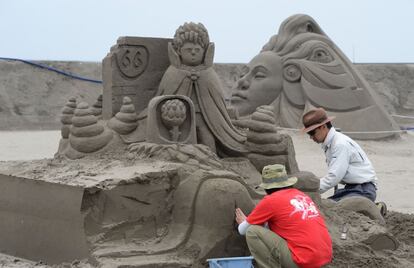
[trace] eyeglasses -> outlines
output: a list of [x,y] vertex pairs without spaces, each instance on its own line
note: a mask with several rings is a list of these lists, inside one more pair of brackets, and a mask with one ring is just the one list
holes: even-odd
[[316,130],[320,127],[316,128],[306,133],[308,134],[308,135],[312,137],[313,136],[315,135],[316,131]]

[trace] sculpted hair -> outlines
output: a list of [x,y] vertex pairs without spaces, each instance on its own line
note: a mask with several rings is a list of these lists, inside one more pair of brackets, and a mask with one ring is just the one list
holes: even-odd
[[270,40],[263,46],[262,51],[269,51],[280,52],[285,49],[286,46],[289,41],[296,36],[306,33],[312,33],[316,35],[325,36],[325,34],[320,27],[313,18],[307,15],[303,14],[297,14],[292,16],[291,16],[282,22],[277,35],[272,36]]
[[208,33],[206,27],[201,23],[197,23],[189,22],[182,25],[177,29],[172,43],[174,48],[178,51],[183,45],[186,42],[192,42],[198,44],[203,48],[206,49],[210,42]]

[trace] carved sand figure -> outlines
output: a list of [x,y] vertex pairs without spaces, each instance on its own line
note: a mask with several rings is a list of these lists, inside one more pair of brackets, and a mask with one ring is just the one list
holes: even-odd
[[[185,96],[189,98],[195,111],[196,141],[192,138],[186,141],[178,139],[180,142],[205,144],[215,153],[221,157],[238,157],[243,156],[250,159],[259,171],[264,164],[260,162],[266,158],[268,162],[272,160],[282,160],[281,164],[286,165],[289,172],[297,172],[297,165],[292,153],[294,149],[290,137],[278,134],[276,129],[272,129],[270,135],[274,135],[275,139],[261,141],[260,138],[246,140],[246,135],[254,136],[259,132],[263,132],[260,126],[262,122],[254,123],[259,118],[252,118],[242,131],[233,126],[224,100],[221,83],[213,68],[214,44],[210,42],[207,30],[202,24],[190,22],[179,27],[176,32],[173,41],[168,43],[168,54],[171,65],[169,66],[161,80],[156,96]],[[149,111],[149,106],[138,115],[138,128],[130,134],[120,136],[126,144],[146,141],[152,142],[157,141],[170,142],[165,136],[161,139],[153,130],[157,127],[161,134],[165,124],[157,118],[159,114]],[[263,148],[267,146],[279,148],[275,150],[267,150],[263,153],[259,147]],[[149,123],[149,115],[155,115]],[[113,73],[109,69],[107,73]]]
[[[102,124],[98,122],[98,118],[93,113],[89,106],[86,102],[80,102],[76,107],[71,118],[71,124],[69,129],[68,142],[65,142],[65,136],[62,135],[62,137],[57,155],[61,154],[71,159],[81,158],[87,154],[95,152],[105,147],[112,140],[113,136],[112,131]],[[74,102],[70,98],[69,103]],[[65,113],[67,109],[63,111]]]
[[62,107],[60,122],[61,120],[62,125],[61,130],[61,137],[62,137],[59,143],[58,152],[62,152],[63,150],[67,148],[69,141],[70,128],[72,124],[72,120],[76,106],[76,98],[74,97],[70,97],[69,99],[63,108]]
[[278,34],[272,37],[259,54],[252,59],[245,68],[232,93],[231,103],[238,109],[240,116],[247,116],[254,112],[255,108],[261,105],[274,105],[276,124],[282,127],[293,128],[301,128],[301,116],[309,110],[315,107],[323,107],[337,118],[337,125],[345,132],[358,132],[381,131],[386,132],[362,134],[358,133],[351,134],[353,137],[366,138],[380,138],[392,136],[396,134],[388,131],[398,130],[397,126],[393,120],[380,105],[375,93],[342,52],[322,30],[318,24],[309,16],[300,14],[291,16],[282,23]]
[[195,144],[197,143],[195,123],[195,118],[194,105],[188,97],[176,95],[165,95],[163,96],[154,97],[150,102],[148,106],[147,139],[146,137],[147,142],[159,144],[171,144],[176,143]]
[[214,54],[214,44],[210,42],[207,30],[201,23],[197,23],[189,22],[179,27],[176,32],[172,43],[169,43],[168,50],[171,64],[165,73],[160,83],[156,96],[165,95],[182,95],[190,97],[194,104],[196,115],[196,123],[198,143],[204,144],[210,147],[213,152],[219,152],[232,155],[246,152],[244,146],[245,136],[233,126],[227,111],[219,78],[212,67]]
[[65,105],[63,109],[62,110],[61,120],[62,126],[61,131],[61,135],[63,139],[69,139],[70,127],[72,123],[72,119],[74,112],[76,108],[76,99],[75,97],[71,97]]
[[112,118],[108,121],[108,126],[112,129],[119,133],[124,135],[130,133],[136,129],[138,125],[137,121],[138,121],[134,106],[131,100],[128,96],[123,98],[123,103],[119,112]]
[[290,136],[279,133],[278,132],[274,123],[274,114],[271,106],[259,106],[252,115],[251,120],[248,121],[245,127],[248,127],[246,145],[248,152],[247,157],[251,163],[255,166],[258,171],[262,170],[265,165],[276,163],[285,165],[289,173],[297,173],[299,169],[296,162],[294,147]]
[[96,102],[92,105],[91,109],[93,114],[100,120],[102,119],[102,101],[103,97],[101,93],[98,97]]

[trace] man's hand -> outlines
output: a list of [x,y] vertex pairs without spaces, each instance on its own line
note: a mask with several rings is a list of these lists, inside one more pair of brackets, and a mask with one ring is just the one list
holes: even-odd
[[246,217],[242,210],[240,208],[236,208],[235,213],[235,219],[237,223],[237,224],[241,224],[245,219],[246,221]]

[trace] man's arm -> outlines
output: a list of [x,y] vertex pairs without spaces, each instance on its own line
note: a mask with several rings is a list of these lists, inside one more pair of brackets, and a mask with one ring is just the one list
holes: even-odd
[[332,154],[332,158],[328,165],[328,174],[320,179],[320,193],[323,193],[332,188],[336,186],[342,180],[346,173],[349,165],[349,151],[347,147],[342,144],[338,144],[340,145],[335,146],[334,150]]

